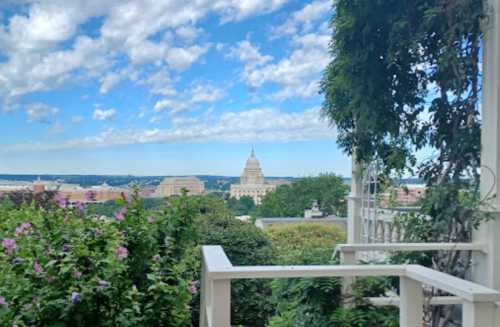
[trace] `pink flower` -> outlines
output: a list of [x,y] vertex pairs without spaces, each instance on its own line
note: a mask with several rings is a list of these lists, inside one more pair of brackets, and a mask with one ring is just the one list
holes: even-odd
[[95,192],[91,191],[87,191],[85,194],[85,197],[87,201],[92,202],[96,201],[96,196]]
[[85,210],[85,208],[82,202],[78,201],[79,202],[76,202],[74,206],[80,213],[81,214],[83,214]]
[[67,204],[67,199],[63,196],[61,194],[57,194],[55,198],[57,205],[61,208],[66,208]]
[[44,269],[42,267],[39,263],[38,261],[35,261],[34,265],[34,269],[36,273],[40,274],[44,273]]
[[76,270],[73,272],[73,276],[76,278],[80,278],[82,276],[82,272],[81,272],[77,270]]
[[28,233],[30,231],[32,227],[31,223],[24,223],[17,227],[16,226],[15,232],[17,236],[24,235]]
[[117,248],[115,252],[116,252],[117,255],[119,260],[123,260],[128,257],[128,252],[127,248],[121,246]]
[[198,288],[199,282],[197,281],[192,281],[189,286],[188,289],[190,293],[194,295],[195,294],[198,292]]
[[129,194],[125,193],[123,193],[121,194],[123,199],[126,203],[130,203],[131,202],[131,198]]
[[125,207],[123,208],[114,214],[115,219],[119,221],[123,221],[125,218],[125,214],[127,213],[128,209]]
[[0,296],[0,306],[6,306],[7,304],[7,303],[4,297]]
[[2,245],[5,249],[5,250],[8,255],[12,255],[15,252],[16,248],[16,240],[7,238],[2,241]]

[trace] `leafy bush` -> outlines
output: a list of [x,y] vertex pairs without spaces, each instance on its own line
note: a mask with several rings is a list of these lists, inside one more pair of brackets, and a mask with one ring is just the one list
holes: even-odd
[[[274,249],[270,240],[265,233],[250,223],[240,221],[229,215],[225,217],[210,216],[203,218],[200,225],[201,235],[201,243],[208,245],[221,245],[231,261],[234,265],[269,265],[274,263]],[[232,284],[231,297],[232,301],[231,316],[233,325],[254,326],[265,326],[270,316],[274,312],[274,308],[271,298],[271,285],[269,280],[262,280],[252,279],[235,281]]]
[[328,262],[334,250],[336,244],[345,242],[346,236],[345,232],[339,226],[317,222],[312,223],[302,223],[270,226],[266,231],[276,247],[280,264],[323,264]]
[[70,206],[65,199],[57,198],[50,209],[40,209],[33,205],[24,205],[19,209],[0,209],[2,220],[0,227],[0,281],[0,321],[6,325],[31,326],[190,326],[190,303],[193,290],[192,273],[196,233],[193,222],[197,215],[190,204],[190,198],[183,197],[171,203],[170,207],[154,217],[149,216],[140,199],[135,197],[129,202],[122,199],[120,211],[116,212],[113,218],[103,219],[88,216],[81,204]]

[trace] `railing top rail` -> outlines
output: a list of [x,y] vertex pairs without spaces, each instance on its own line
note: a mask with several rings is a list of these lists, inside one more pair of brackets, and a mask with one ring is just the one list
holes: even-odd
[[351,252],[374,251],[395,251],[400,252],[423,251],[473,251],[486,252],[487,248],[485,244],[479,243],[365,243],[360,243],[358,244],[340,244],[336,246],[335,252]]
[[404,276],[420,282],[437,288],[471,302],[493,302],[500,301],[500,293],[494,290],[432,269],[417,265],[344,265],[288,266],[233,266],[227,257],[221,246],[203,246],[202,249],[206,272],[209,279],[237,279],[260,278],[287,278],[310,277],[375,276]]
[[230,271],[233,266],[227,256],[222,247],[218,245],[206,245],[202,247],[202,254],[206,269],[208,273],[215,272],[226,271]]
[[475,283],[438,271],[419,265],[408,265],[406,268],[406,276],[422,283],[445,291],[449,293],[460,297],[471,302],[495,302],[500,300],[500,293],[497,291]]

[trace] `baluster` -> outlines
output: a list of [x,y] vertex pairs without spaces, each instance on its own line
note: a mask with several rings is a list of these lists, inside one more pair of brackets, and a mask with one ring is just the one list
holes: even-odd
[[[423,327],[423,307],[424,301],[422,284],[419,282],[406,277],[400,277],[400,327]],[[474,326],[479,327],[480,325]]]

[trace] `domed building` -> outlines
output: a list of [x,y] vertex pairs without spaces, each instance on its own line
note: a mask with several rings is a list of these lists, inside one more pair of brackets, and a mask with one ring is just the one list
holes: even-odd
[[262,199],[266,193],[276,190],[276,185],[268,184],[265,181],[258,159],[256,157],[253,148],[251,154],[247,161],[244,170],[240,178],[240,184],[232,184],[230,190],[230,196],[239,199],[244,196],[248,196],[252,198],[256,204],[260,204]]

